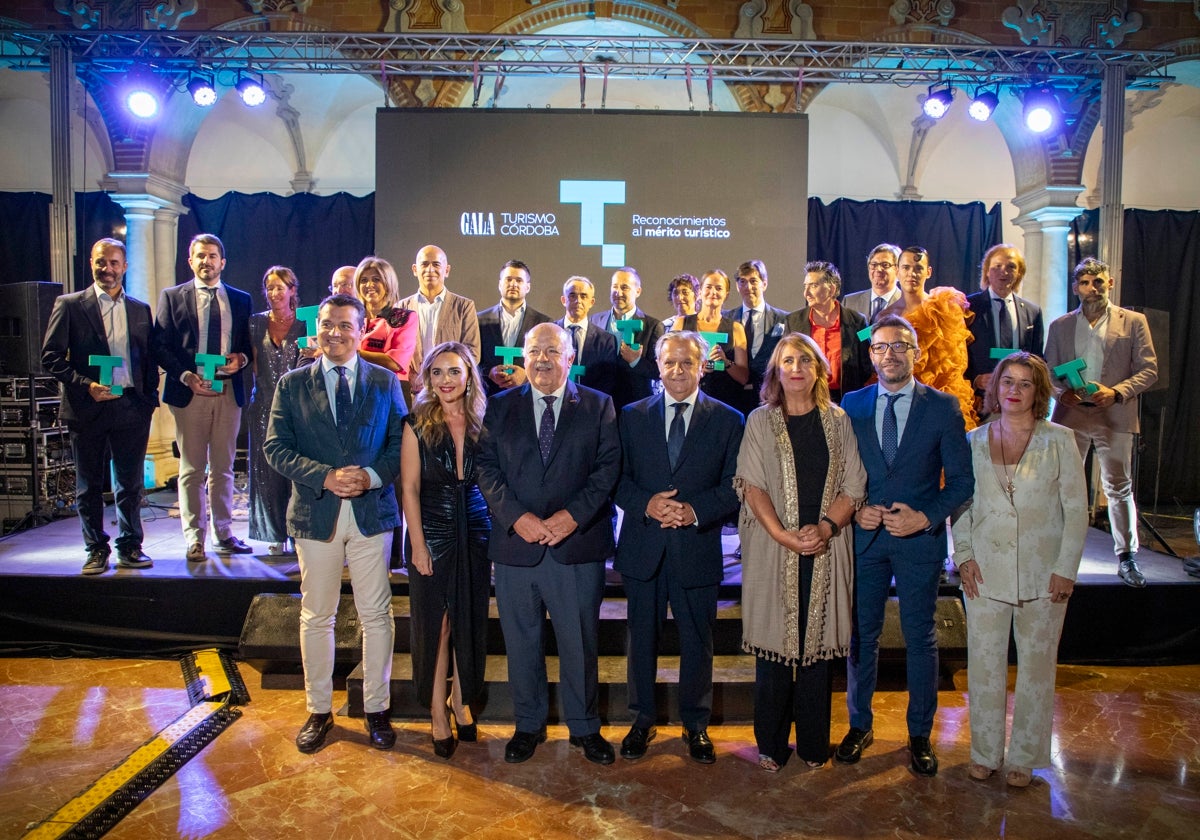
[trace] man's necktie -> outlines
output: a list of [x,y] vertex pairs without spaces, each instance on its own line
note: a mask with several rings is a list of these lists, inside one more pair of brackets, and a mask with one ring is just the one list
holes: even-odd
[[877,319],[884,306],[884,299],[881,297],[874,297],[872,301],[869,320],[869,323],[873,324]]
[[882,427],[882,435],[881,448],[886,465],[890,468],[895,460],[898,449],[898,425],[894,405],[896,400],[900,398],[902,394],[886,394],[887,404],[885,408]]
[[555,421],[553,406],[556,397],[552,396],[541,397],[545,404],[545,408],[542,414],[539,432],[539,446],[542,461],[544,466],[548,461],[554,437]]
[[670,425],[667,441],[667,449],[672,472],[676,468],[683,446],[685,437],[684,412],[689,404],[683,402],[673,403],[675,414]]
[[756,310],[750,310],[747,316],[745,328],[747,343],[747,351],[750,356],[754,356],[755,331],[755,327],[754,323],[756,314]]
[[1013,327],[1006,300],[1000,300],[998,314],[999,346],[1003,348],[1013,348]]
[[338,380],[336,388],[336,399],[335,406],[337,427],[339,435],[343,437],[348,429],[352,407],[352,399],[345,366],[335,366],[334,369],[338,375]]
[[210,297],[208,305],[208,315],[207,338],[205,353],[212,355],[222,355],[222,347],[221,336],[222,328],[220,308],[216,288],[206,289]]
[[574,364],[582,366],[581,355],[580,336],[581,328],[578,324],[569,326],[569,330],[573,347],[575,352]]

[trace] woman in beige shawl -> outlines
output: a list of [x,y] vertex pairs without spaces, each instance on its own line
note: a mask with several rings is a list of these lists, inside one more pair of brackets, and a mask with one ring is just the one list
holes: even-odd
[[829,660],[848,654],[852,624],[853,556],[852,535],[846,527],[866,494],[866,478],[849,418],[829,400],[829,364],[810,337],[795,332],[782,339],[770,357],[761,392],[764,405],[749,414],[734,481],[743,502],[739,526],[743,563],[743,649],[756,655],[755,734],[762,769],[776,773],[789,757],[788,739],[793,722],[796,729],[796,752],[811,768],[823,765],[830,753],[831,689]]

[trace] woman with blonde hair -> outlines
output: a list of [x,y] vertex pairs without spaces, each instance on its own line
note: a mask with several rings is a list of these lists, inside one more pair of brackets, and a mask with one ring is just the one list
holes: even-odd
[[[460,342],[444,342],[428,353],[420,369],[421,386],[412,411],[405,418],[401,457],[401,499],[407,526],[405,553],[409,574],[411,646],[414,685],[418,699],[431,710],[433,751],[441,758],[451,758],[459,741],[474,742],[478,733],[470,706],[483,689],[490,580],[487,546],[491,523],[487,505],[479,489],[475,470],[486,400],[473,352]],[[453,714],[458,738],[449,723]]]

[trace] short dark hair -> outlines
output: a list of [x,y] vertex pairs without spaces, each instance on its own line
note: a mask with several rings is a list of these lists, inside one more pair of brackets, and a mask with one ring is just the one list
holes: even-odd
[[929,259],[929,252],[923,246],[911,245],[901,249],[901,255],[908,253],[919,259],[923,257],[927,260]]
[[895,327],[909,332],[914,342],[919,346],[919,340],[916,330],[908,320],[896,314],[886,314],[879,318],[870,328],[872,339],[879,329],[886,327]]
[[196,235],[190,240],[188,248],[188,254],[190,255],[196,244],[213,245],[217,247],[222,260],[226,259],[225,250],[222,242],[216,235],[209,233],[201,233]]
[[764,263],[758,259],[752,259],[740,264],[735,275],[739,278],[748,274],[753,271],[758,273],[764,282],[768,282],[768,277],[767,270]]
[[821,275],[823,280],[834,285],[835,289],[835,296],[840,296],[842,285],[842,279],[836,265],[830,262],[824,261],[811,261],[805,264],[805,273],[816,273]]
[[1072,273],[1072,278],[1073,282],[1077,282],[1082,276],[1089,275],[1110,277],[1110,269],[1109,265],[1094,257],[1087,257],[1075,266]]
[[642,288],[642,281],[640,275],[636,269],[630,266],[623,266],[618,268],[613,272],[614,274],[622,272],[631,274],[635,280],[639,290]]
[[359,328],[361,329],[365,326],[366,312],[364,304],[357,298],[353,296],[344,294],[332,294],[323,299],[319,305],[319,309],[327,306],[340,307],[351,307],[356,311],[359,321]]
[[668,301],[673,302],[676,289],[682,286],[687,286],[692,288],[694,294],[698,294],[700,285],[698,279],[694,276],[688,273],[684,273],[674,277],[669,283],[668,288]]
[[501,270],[509,268],[515,268],[522,271],[526,274],[527,279],[531,280],[532,277],[530,269],[526,263],[517,259],[510,259],[504,263]]
[[109,237],[105,237],[98,240],[93,244],[92,249],[93,250],[102,245],[105,249],[113,248],[118,249],[122,252],[123,258],[127,260],[127,251],[125,243],[117,239]]

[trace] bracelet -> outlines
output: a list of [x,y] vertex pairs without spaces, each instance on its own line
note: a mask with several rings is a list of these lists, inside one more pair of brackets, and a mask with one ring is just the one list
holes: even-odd
[[819,521],[827,522],[831,528],[833,537],[837,537],[840,532],[841,528],[836,522],[826,515],[821,517]]

